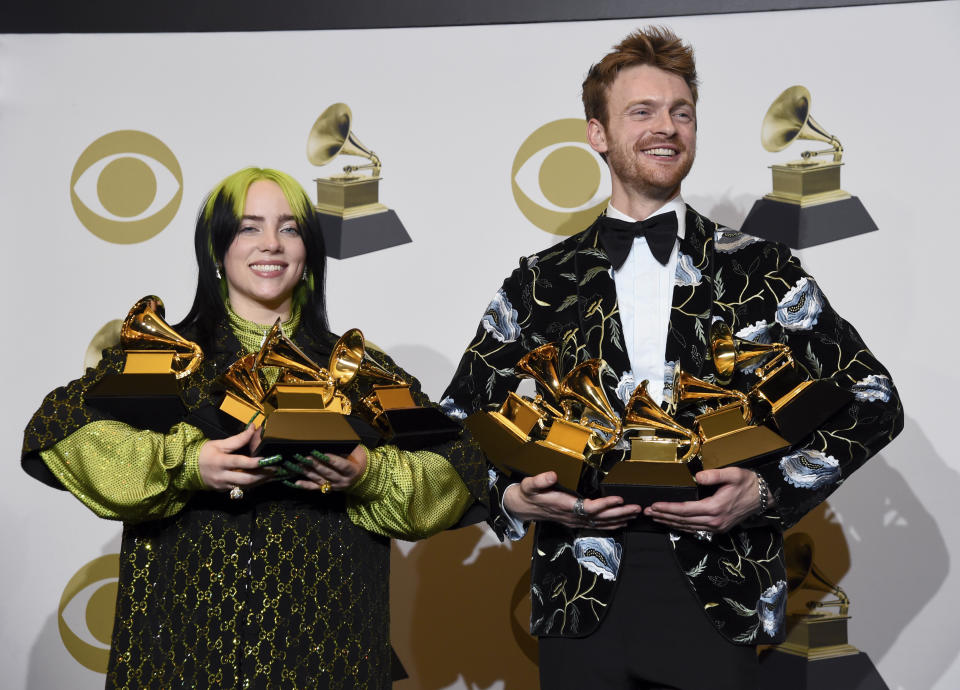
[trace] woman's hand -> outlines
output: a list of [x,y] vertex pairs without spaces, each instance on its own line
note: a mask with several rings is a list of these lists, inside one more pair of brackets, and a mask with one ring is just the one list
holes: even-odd
[[238,454],[234,452],[249,445],[256,435],[256,431],[252,426],[238,434],[223,439],[206,441],[201,448],[198,459],[199,472],[205,485],[214,490],[230,490],[236,487],[252,487],[270,478],[272,470],[259,468],[259,458]]
[[298,458],[303,478],[293,482],[298,488],[310,490],[319,490],[325,493],[332,489],[342,491],[353,485],[365,472],[367,465],[367,455],[363,447],[358,444],[347,457],[330,454],[325,454],[317,452]]

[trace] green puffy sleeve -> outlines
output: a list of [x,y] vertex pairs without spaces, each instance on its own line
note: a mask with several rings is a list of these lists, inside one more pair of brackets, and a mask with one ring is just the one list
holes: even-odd
[[367,449],[367,468],[359,480],[347,492],[347,514],[353,522],[369,531],[389,537],[412,540],[424,538],[454,525],[474,499],[456,470],[444,457],[429,451],[403,451],[393,446],[382,446],[372,450]]
[[118,421],[100,420],[86,424],[52,446],[38,452],[43,462],[60,483],[96,514],[103,518],[134,522],[167,517],[181,511],[194,491],[205,488],[199,473],[198,460],[200,449],[206,439],[199,429],[184,423],[176,424],[168,433],[140,430]]

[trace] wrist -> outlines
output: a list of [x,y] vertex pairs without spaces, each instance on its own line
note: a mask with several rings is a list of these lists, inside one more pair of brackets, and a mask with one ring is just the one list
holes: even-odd
[[756,488],[758,496],[758,500],[759,504],[755,514],[762,515],[767,512],[771,505],[771,496],[767,482],[759,472],[754,472],[756,479]]

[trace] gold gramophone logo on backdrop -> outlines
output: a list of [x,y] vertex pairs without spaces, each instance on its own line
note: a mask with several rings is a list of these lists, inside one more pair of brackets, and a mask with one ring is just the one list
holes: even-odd
[[539,228],[552,234],[567,236],[577,233],[589,225],[606,207],[609,197],[605,192],[609,187],[607,167],[587,143],[585,120],[570,118],[552,121],[535,130],[520,146],[515,156],[511,171],[511,184],[515,202],[526,218]]
[[787,574],[788,590],[792,596],[804,589],[828,594],[834,598],[825,601],[811,600],[806,603],[807,614],[787,614],[787,640],[766,650],[761,657],[761,688],[776,688],[780,690],[791,690],[811,687],[826,688],[857,688],[861,690],[884,690],[888,687],[867,655],[848,642],[848,628],[850,600],[844,590],[817,567],[814,560],[814,542],[808,534],[796,531],[784,540],[783,550]]
[[107,669],[118,587],[119,554],[109,554],[94,559],[79,569],[66,585],[60,599],[57,620],[59,633],[65,647],[73,658],[83,666],[95,672],[106,673]]
[[347,258],[410,242],[410,237],[395,212],[378,201],[381,166],[381,160],[373,151],[361,143],[352,129],[353,116],[350,107],[343,103],[335,103],[327,108],[316,120],[309,133],[306,148],[307,158],[314,165],[322,167],[342,155],[362,157],[369,163],[343,166],[343,173],[315,180],[317,187],[317,211],[324,217],[323,234],[328,256],[340,259]]
[[761,126],[761,144],[769,152],[779,152],[797,140],[824,142],[831,147],[820,151],[803,151],[800,159],[772,166],[773,192],[756,202],[740,228],[745,233],[784,243],[793,248],[803,248],[876,230],[876,226],[858,198],[841,189],[840,174],[844,149],[837,137],[830,133],[811,116],[811,95],[805,87],[796,85],[784,90],[768,109]]
[[77,217],[90,232],[106,241],[119,244],[131,244],[144,241],[156,235],[169,225],[178,211],[183,191],[183,180],[180,165],[172,151],[160,140],[144,131],[122,130],[109,133],[97,139],[82,152],[71,173],[70,188],[71,201]]

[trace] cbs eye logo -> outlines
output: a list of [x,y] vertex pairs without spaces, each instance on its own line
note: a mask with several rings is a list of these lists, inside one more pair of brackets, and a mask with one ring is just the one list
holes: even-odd
[[183,184],[181,168],[174,154],[162,141],[147,133],[133,130],[121,130],[104,135],[89,145],[78,158],[71,175],[70,190],[72,205],[79,220],[90,232],[106,241],[119,244],[130,244],[145,241],[162,231],[176,215],[182,198]]
[[86,564],[72,577],[65,587],[58,606],[58,628],[64,645],[73,658],[85,667],[99,673],[107,673],[109,654],[118,589],[119,554],[109,554],[95,559]]
[[534,131],[521,145],[514,159],[511,175],[511,183],[515,201],[526,218],[539,228],[555,235],[572,235],[588,226],[606,207],[609,197],[599,191],[609,189],[609,172],[602,160],[588,145],[585,134],[586,125],[583,119],[560,119],[546,124]]

